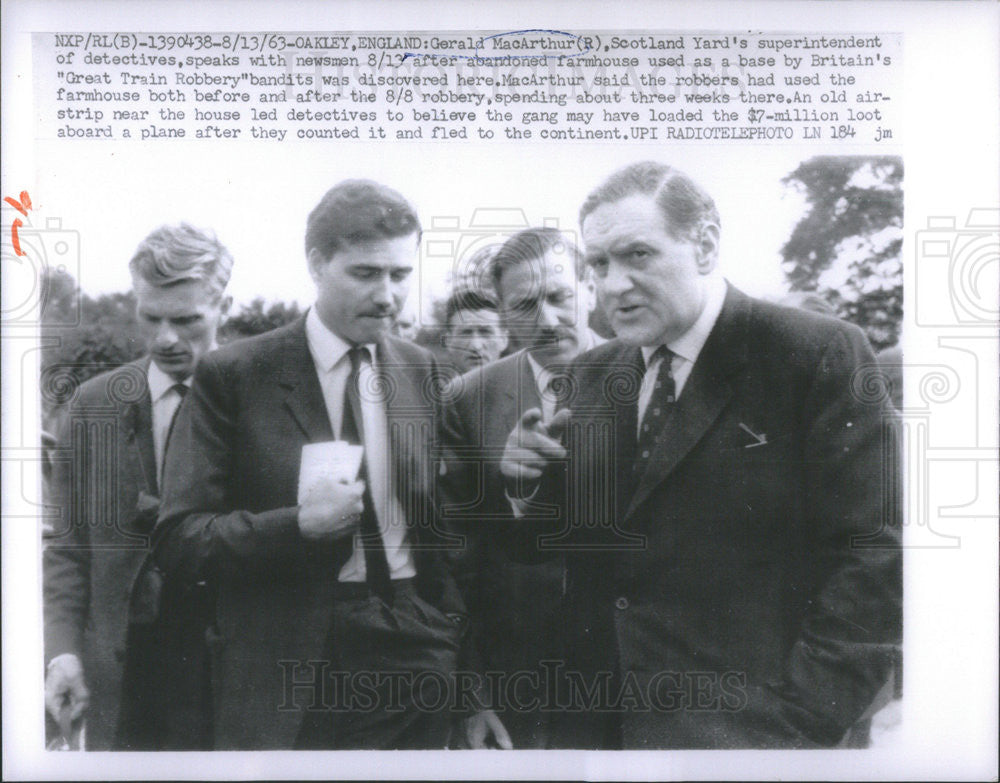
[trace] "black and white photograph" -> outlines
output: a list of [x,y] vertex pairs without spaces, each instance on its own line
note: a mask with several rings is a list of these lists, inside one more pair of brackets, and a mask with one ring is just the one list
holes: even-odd
[[618,13],[595,4],[285,3],[183,4],[5,3],[3,79],[3,500],[4,778],[14,779],[392,779],[996,779],[997,750],[997,365],[1000,216],[996,4],[982,3],[624,3]]

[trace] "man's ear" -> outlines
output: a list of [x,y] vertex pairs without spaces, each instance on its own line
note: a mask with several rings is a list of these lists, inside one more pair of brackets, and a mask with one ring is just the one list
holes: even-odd
[[321,271],[328,259],[323,258],[322,253],[316,248],[311,248],[308,252],[307,257],[310,275],[314,282],[318,283]]
[[232,305],[233,299],[231,295],[226,295],[221,301],[219,305],[219,311],[221,316],[226,316],[228,313]]
[[698,255],[697,263],[700,274],[707,275],[713,271],[718,261],[718,257],[720,237],[720,231],[718,226],[714,224],[708,224],[703,226],[697,243]]

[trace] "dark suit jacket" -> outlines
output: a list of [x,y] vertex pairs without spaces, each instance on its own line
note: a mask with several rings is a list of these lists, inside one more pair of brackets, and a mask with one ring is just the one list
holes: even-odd
[[[313,702],[313,691],[291,685],[310,676],[307,662],[323,659],[339,569],[350,554],[350,539],[340,545],[308,543],[298,534],[297,487],[302,446],[334,438],[306,338],[303,319],[275,331],[221,348],[202,360],[173,431],[165,476],[165,491],[158,532],[162,537],[158,560],[169,579],[188,584],[207,578],[217,589],[216,632],[211,642],[216,747],[227,749],[292,748],[306,707]],[[421,596],[445,612],[464,613],[464,607],[444,561],[443,550],[455,544],[438,530],[433,493],[434,466],[429,458],[439,392],[435,382],[433,359],[423,349],[389,337],[379,347],[379,365],[385,372],[387,410],[398,494],[410,523]]]
[[550,535],[529,537],[529,550],[567,549],[573,642],[568,667],[586,673],[615,671],[627,701],[641,706],[621,713],[622,740],[626,748],[798,747],[835,744],[867,707],[888,676],[901,627],[901,572],[898,470],[887,401],[870,395],[855,373],[875,360],[861,331],[841,321],[754,301],[730,287],[721,314],[663,428],[662,437],[636,487],[628,488],[636,434],[639,349],[614,341],[578,357],[574,367],[577,392],[569,404],[575,413],[567,434],[568,459],[548,469],[527,526]]
[[[509,533],[512,516],[499,466],[507,438],[526,409],[542,406],[526,351],[522,351],[465,374],[451,383],[442,423],[440,446],[447,470],[441,481],[443,495],[448,499],[443,511],[450,526],[467,534],[467,545],[457,571],[471,614],[478,655],[486,671],[516,672],[538,670],[540,661],[560,657],[562,631],[560,627],[563,592],[564,563],[561,557],[529,564],[512,559],[502,541]],[[517,715],[507,705],[496,705],[516,747],[545,747],[548,741],[547,715],[532,709],[528,715]]]
[[[44,530],[43,568],[46,661],[68,651],[80,656],[91,698],[87,716],[87,747],[96,750],[112,748],[118,723],[130,590],[148,548],[155,517],[155,497],[158,493],[147,376],[148,358],[121,367],[86,381],[58,414],[57,447],[53,453],[48,501],[60,518]],[[147,493],[140,505],[140,492]]]

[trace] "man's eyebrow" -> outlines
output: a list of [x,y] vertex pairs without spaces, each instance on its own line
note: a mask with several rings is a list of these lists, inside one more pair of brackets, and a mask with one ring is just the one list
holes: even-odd
[[626,238],[623,238],[611,245],[612,252],[620,252],[632,249],[637,246],[649,246],[649,243],[643,237],[630,237]]
[[516,297],[511,300],[510,304],[515,307],[536,303],[541,297],[540,291],[535,293],[520,297]]

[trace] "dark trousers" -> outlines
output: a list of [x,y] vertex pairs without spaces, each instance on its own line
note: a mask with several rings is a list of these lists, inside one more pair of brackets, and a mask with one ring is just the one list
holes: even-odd
[[502,673],[505,682],[497,703],[492,705],[508,732],[516,749],[537,749],[558,748],[552,726],[558,710],[544,702],[549,689],[549,670],[542,666],[543,661],[565,665],[565,631],[566,609],[563,598],[564,564],[562,557],[531,565],[514,562],[494,552],[482,566],[476,586],[476,640],[485,671]]
[[214,598],[205,588],[198,587],[179,596],[170,596],[159,616],[150,624],[131,624],[128,631],[122,698],[115,748],[123,750],[209,750],[213,745],[210,663],[205,634],[210,622]]
[[325,647],[330,662],[323,706],[306,712],[296,743],[297,749],[442,749],[447,747],[458,711],[454,702],[453,675],[456,668],[462,628],[418,595],[412,580],[394,580],[394,599],[391,605],[376,595],[371,595],[364,584],[341,584],[334,605],[333,620]]

